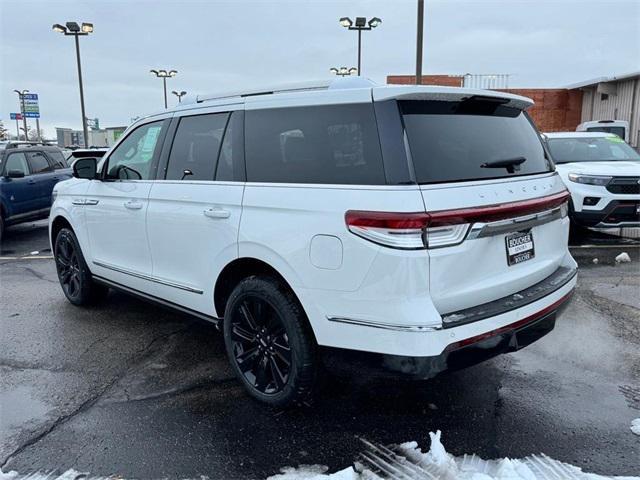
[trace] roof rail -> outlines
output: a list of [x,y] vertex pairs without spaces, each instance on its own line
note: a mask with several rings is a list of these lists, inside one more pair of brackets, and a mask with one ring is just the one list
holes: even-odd
[[6,144],[6,149],[26,147],[35,146],[54,146],[53,144],[45,141],[14,141]]
[[359,88],[368,88],[376,86],[375,82],[363,77],[347,77],[343,78],[335,78],[330,80],[299,82],[301,83],[282,84],[269,88],[269,87],[257,89],[231,92],[209,95],[198,95],[196,99],[196,103],[201,103],[207,101],[217,100],[237,97],[242,98],[252,96],[267,95],[305,91],[336,89]]
[[299,83],[274,86],[273,88],[265,87],[258,89],[249,89],[241,91],[235,91],[209,95],[198,95],[196,101],[197,103],[201,103],[207,101],[222,99],[237,97],[243,97],[284,93],[299,91],[322,90],[328,89],[331,83],[330,81],[320,82],[314,81],[316,82],[303,82]]

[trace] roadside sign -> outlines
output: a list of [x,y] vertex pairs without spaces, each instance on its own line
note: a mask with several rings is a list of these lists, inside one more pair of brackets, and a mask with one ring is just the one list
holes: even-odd
[[13,120],[22,120],[23,118],[21,113],[10,113],[10,119]]
[[26,118],[40,118],[38,98],[38,95],[33,93],[23,95],[23,113]]

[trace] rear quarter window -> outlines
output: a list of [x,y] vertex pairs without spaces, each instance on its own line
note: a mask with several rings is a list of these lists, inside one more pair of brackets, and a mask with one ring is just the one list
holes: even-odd
[[374,112],[372,104],[355,104],[351,105],[331,105],[255,110],[247,110],[245,124],[245,147],[247,180],[252,182],[289,183],[377,185],[386,183]]
[[[551,162],[546,158],[539,134],[526,114],[520,110],[489,101],[471,101],[463,102],[423,101],[400,101],[400,105],[418,183],[433,183],[467,181],[544,173],[552,170]],[[524,162],[512,169],[490,167],[497,162],[525,158]]]

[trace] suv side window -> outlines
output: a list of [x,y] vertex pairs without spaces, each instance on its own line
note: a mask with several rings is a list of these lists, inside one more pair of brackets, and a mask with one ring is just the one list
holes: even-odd
[[380,185],[386,183],[375,117],[372,104],[350,104],[284,108],[246,111],[246,160],[247,180],[253,182]]
[[38,174],[45,173],[53,171],[53,168],[50,164],[47,158],[43,152],[35,151],[25,152],[31,169],[32,174]]
[[244,181],[244,165],[243,161],[244,151],[243,118],[244,111],[236,111],[232,113],[227,126],[218,161],[215,179],[219,181]]
[[147,180],[152,178],[152,168],[154,160],[158,154],[160,139],[165,124],[164,120],[161,120],[140,126],[130,133],[116,148],[108,158],[106,174],[106,179],[127,180]]
[[68,168],[68,167],[64,158],[63,154],[61,153],[62,152],[52,151],[47,152],[54,165],[54,169],[58,170],[59,169],[63,169]]
[[10,170],[15,170],[23,172],[25,176],[29,175],[29,169],[25,155],[23,152],[19,152],[15,153],[12,153],[7,157],[4,173],[6,176]]
[[165,179],[170,180],[213,180],[218,156],[229,114],[225,113],[216,113],[192,116],[181,117],[172,145]]

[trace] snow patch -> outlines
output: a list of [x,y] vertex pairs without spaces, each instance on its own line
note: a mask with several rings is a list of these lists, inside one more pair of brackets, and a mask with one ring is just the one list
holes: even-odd
[[627,263],[631,262],[631,259],[628,253],[627,252],[623,252],[616,256],[615,258],[615,262],[618,263]]
[[329,467],[322,465],[302,465],[298,468],[290,467],[281,468],[281,473],[270,477],[266,480],[324,480],[328,479],[335,480],[355,480],[363,478],[350,467],[332,474],[325,474]]
[[[522,459],[510,459],[484,460],[474,454],[455,457],[447,452],[441,441],[441,433],[438,429],[437,433],[429,432],[431,443],[429,452],[423,453],[415,441],[404,443],[398,446],[386,448],[363,440],[368,450],[361,454],[355,464],[355,471],[350,468],[331,474],[326,474],[326,467],[318,466],[302,466],[298,469],[288,467],[282,470],[282,474],[271,477],[267,480],[418,480],[422,479],[437,480],[610,480],[640,480],[640,477],[607,477],[583,472],[580,468],[555,460],[543,454],[529,456]],[[640,430],[640,419],[636,419],[637,425]]]
[[630,430],[636,435],[640,436],[640,418],[635,418],[637,419],[632,420]]

